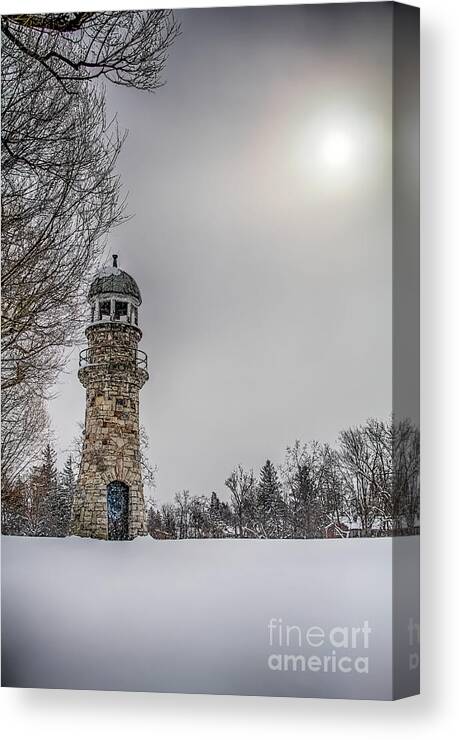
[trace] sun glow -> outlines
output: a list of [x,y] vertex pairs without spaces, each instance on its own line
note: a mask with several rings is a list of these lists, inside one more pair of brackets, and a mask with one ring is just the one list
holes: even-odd
[[378,165],[377,158],[382,151],[384,141],[381,126],[365,111],[329,110],[331,111],[318,111],[298,128],[298,134],[292,146],[292,154],[296,163],[296,170],[304,188],[315,198],[341,197],[360,192],[364,183],[370,184]]
[[330,168],[337,169],[348,167],[352,164],[354,150],[353,142],[349,133],[343,130],[336,129],[325,132],[319,143],[319,156],[322,164]]

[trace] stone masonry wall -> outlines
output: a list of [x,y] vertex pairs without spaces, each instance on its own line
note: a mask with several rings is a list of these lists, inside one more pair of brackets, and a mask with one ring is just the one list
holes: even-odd
[[129,485],[129,537],[146,534],[145,511],[140,461],[139,438],[139,391],[148,377],[147,371],[136,366],[135,351],[141,335],[140,330],[133,326],[120,324],[104,324],[89,327],[86,332],[89,346],[89,364],[79,370],[79,378],[86,389],[86,406],[85,433],[82,458],[72,518],[72,534],[103,539],[108,539],[107,504],[107,485],[114,481],[121,481]]

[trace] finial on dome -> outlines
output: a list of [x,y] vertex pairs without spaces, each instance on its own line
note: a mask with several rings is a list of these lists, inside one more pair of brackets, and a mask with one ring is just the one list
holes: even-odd
[[118,259],[118,255],[117,254],[113,254],[113,267],[116,268],[118,267],[117,263]]

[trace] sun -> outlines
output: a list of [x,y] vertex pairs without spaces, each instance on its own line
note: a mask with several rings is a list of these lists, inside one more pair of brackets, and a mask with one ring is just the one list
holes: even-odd
[[302,192],[306,191],[317,198],[351,197],[364,182],[371,183],[377,162],[375,158],[382,152],[387,140],[386,132],[381,126],[380,122],[366,111],[334,108],[325,110],[319,108],[296,125],[296,136],[291,138],[291,160],[295,165],[295,174]]
[[348,132],[338,129],[333,129],[323,133],[320,138],[318,152],[322,164],[332,169],[342,169],[347,167],[352,163],[353,155],[353,143],[352,138]]

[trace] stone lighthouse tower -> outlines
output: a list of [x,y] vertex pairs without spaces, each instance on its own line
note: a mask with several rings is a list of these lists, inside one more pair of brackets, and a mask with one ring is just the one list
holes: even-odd
[[83,450],[77,489],[72,515],[72,534],[103,539],[126,540],[146,533],[144,500],[139,447],[139,391],[148,379],[147,356],[137,347],[142,335],[138,322],[138,310],[141,303],[140,291],[134,279],[118,267],[116,254],[111,265],[100,270],[90,287],[88,298],[90,306],[90,322],[86,329],[88,345],[80,354],[79,380],[86,389],[86,408]]

